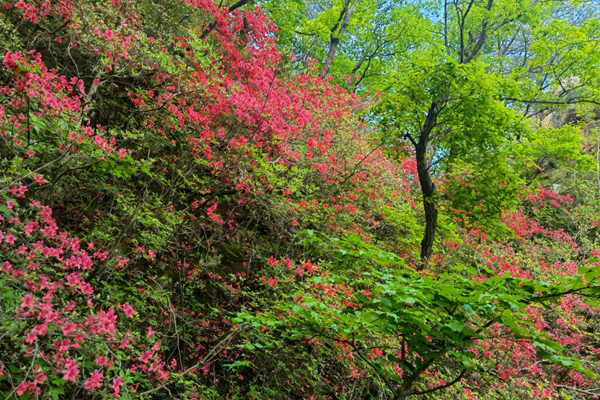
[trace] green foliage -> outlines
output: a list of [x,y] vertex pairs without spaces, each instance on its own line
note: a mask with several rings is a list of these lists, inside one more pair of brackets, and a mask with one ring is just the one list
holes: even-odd
[[[347,347],[342,352],[373,372],[402,397],[429,390],[419,384],[422,375],[427,369],[439,367],[443,371],[448,364],[459,363],[458,371],[490,372],[496,367],[492,361],[481,360],[472,350],[474,342],[485,339],[509,338],[530,348],[539,358],[580,372],[592,378],[597,377],[581,360],[565,355],[565,348],[552,339],[531,320],[527,307],[547,308],[552,304],[558,304],[564,293],[586,292],[592,294],[600,293],[600,286],[596,283],[600,274],[600,266],[579,268],[582,276],[554,277],[552,282],[515,278],[508,274],[493,276],[481,281],[472,279],[473,275],[493,272],[482,266],[476,268],[457,265],[449,272],[435,276],[411,270],[395,254],[383,251],[354,237],[324,242],[316,234],[309,231],[305,244],[317,245],[330,261],[322,266],[328,272],[308,278],[289,295],[273,305],[271,312],[255,314],[243,313],[238,315],[238,321],[274,329],[290,340],[321,340],[330,348],[343,342]],[[344,290],[345,297],[330,296],[325,288]],[[258,345],[247,343],[244,348],[253,352]],[[383,348],[378,356],[373,349]]]

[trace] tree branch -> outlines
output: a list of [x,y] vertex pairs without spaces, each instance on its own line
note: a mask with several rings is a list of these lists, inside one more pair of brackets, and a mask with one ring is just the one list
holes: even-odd
[[412,392],[408,394],[410,395],[416,395],[418,396],[423,395],[437,391],[451,386],[458,382],[464,375],[467,371],[467,369],[463,369],[459,375],[453,380],[447,384],[432,388],[424,391],[419,391],[415,390]]

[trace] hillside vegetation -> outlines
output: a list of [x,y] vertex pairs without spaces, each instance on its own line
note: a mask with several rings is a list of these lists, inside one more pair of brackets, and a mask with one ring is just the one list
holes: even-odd
[[600,395],[600,7],[595,1],[465,0],[435,2],[371,0],[241,1],[183,0],[3,0],[0,17],[0,399],[518,399],[593,399]]

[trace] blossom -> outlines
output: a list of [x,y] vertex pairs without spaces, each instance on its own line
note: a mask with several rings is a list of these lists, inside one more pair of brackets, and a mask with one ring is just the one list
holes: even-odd
[[144,363],[146,364],[149,362],[153,355],[153,353],[149,351],[144,351],[146,352],[143,352],[141,357],[139,357],[139,360]]
[[59,345],[59,351],[62,352],[67,351],[71,346],[70,347],[71,340],[69,339],[64,339]]
[[21,298],[22,301],[21,308],[30,308],[30,309],[34,307],[35,297],[31,295],[28,295]]
[[95,364],[99,366],[103,366],[107,364],[107,358],[104,356],[99,356],[94,360],[94,364]]
[[77,367],[77,362],[74,360],[68,360],[65,364],[65,368],[61,371],[65,374],[63,377],[64,380],[69,380],[73,382],[75,382],[77,377],[78,376],[80,372]]
[[109,29],[110,30],[106,30],[103,36],[104,40],[108,42],[115,38],[116,38],[113,31]]
[[123,378],[119,376],[114,379],[113,380],[112,388],[117,392],[118,390],[119,392],[119,388],[124,385],[123,380]]
[[45,182],[45,181],[42,175],[38,174],[37,173],[34,177],[35,182],[39,184],[39,185],[43,185]]
[[24,381],[17,387],[16,392],[18,396],[22,396],[28,389],[29,385],[26,381]]
[[26,341],[28,344],[32,344],[37,338],[37,334],[32,332],[27,334]]
[[68,336],[72,334],[74,330],[77,325],[74,323],[69,321],[64,324],[61,329],[62,329],[63,334]]
[[87,379],[84,386],[87,389],[92,391],[93,394],[94,390],[95,389],[101,387],[101,383],[104,378],[103,373],[98,371],[96,368],[92,374],[91,372],[90,378]]
[[129,318],[133,318],[135,311],[128,303],[127,303],[122,306],[123,313],[124,312]]

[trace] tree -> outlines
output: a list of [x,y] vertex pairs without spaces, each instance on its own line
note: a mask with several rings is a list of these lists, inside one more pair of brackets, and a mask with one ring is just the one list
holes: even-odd
[[282,50],[294,53],[298,64],[305,66],[309,59],[316,59],[321,67],[319,73],[321,77],[332,76],[335,82],[343,86],[350,85],[349,90],[364,92],[376,84],[381,77],[387,74],[397,58],[415,48],[423,40],[422,33],[427,28],[427,22],[420,18],[419,5],[406,2],[372,1],[355,0],[313,1],[298,3],[281,2],[277,0],[260,2],[261,7],[265,8],[279,29],[279,43]]
[[[591,65],[597,65],[598,21],[592,17],[572,24],[556,12],[563,2],[470,0],[466,1],[445,2],[429,44],[401,62],[392,77],[382,85],[389,94],[378,107],[378,114],[388,141],[390,136],[408,139],[414,148],[424,205],[426,226],[421,246],[421,258],[424,262],[431,257],[437,227],[439,198],[435,182],[438,177],[447,179],[464,168],[476,175],[465,182],[469,190],[446,187],[444,195],[455,209],[472,212],[467,219],[470,223],[487,224],[490,219],[498,218],[503,210],[516,200],[515,194],[521,182],[514,166],[520,164],[514,143],[526,143],[534,124],[527,120],[533,109],[579,103],[594,103],[598,101],[598,80]],[[491,185],[499,190],[489,190]]]

